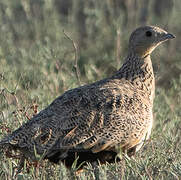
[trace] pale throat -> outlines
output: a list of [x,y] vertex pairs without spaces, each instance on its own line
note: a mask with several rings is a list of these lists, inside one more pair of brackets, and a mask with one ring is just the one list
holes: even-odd
[[153,51],[160,43],[158,43],[150,45],[150,42],[149,44],[139,45],[133,46],[135,47],[130,46],[129,49],[129,54],[134,54],[134,55],[139,57],[142,58],[143,58],[151,54]]

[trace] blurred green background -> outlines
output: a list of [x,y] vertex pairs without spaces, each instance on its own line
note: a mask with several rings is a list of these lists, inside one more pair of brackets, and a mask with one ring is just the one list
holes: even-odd
[[[169,177],[161,171],[154,174],[155,170],[151,167],[161,164],[158,169],[165,169],[164,159],[161,155],[169,150],[173,150],[176,165],[168,168],[168,172],[171,172],[170,178],[176,178],[181,176],[180,152],[181,144],[181,76],[181,47],[180,43],[181,29],[181,0],[107,0],[103,1],[99,0],[36,0],[2,0],[0,3],[0,136],[12,131],[30,118],[34,112],[33,105],[37,105],[39,110],[47,106],[56,97],[60,95],[66,90],[110,76],[120,67],[123,61],[126,56],[129,36],[132,31],[139,26],[144,25],[156,25],[176,35],[176,39],[165,43],[156,49],[152,55],[152,59],[156,78],[156,96],[154,110],[155,121],[152,136],[152,143],[158,148],[155,152],[157,158],[149,164],[150,168],[149,172],[153,178],[158,175],[159,178]],[[12,162],[6,160],[2,163],[2,167],[8,166],[5,168],[0,168],[2,178],[12,177],[13,171],[10,167]],[[125,177],[130,178],[134,178],[138,175],[145,177],[149,177],[148,172],[143,170],[143,174],[137,172],[141,172],[140,167],[135,165],[138,170],[133,174],[127,170]],[[72,41],[66,37],[65,33],[73,40],[77,48],[78,69],[80,74],[80,83],[76,77],[75,60],[75,50]],[[148,143],[149,148],[140,152],[147,154],[142,160],[145,168],[146,159],[155,154]],[[45,179],[49,175],[45,173]],[[161,153],[159,157],[157,153]]]

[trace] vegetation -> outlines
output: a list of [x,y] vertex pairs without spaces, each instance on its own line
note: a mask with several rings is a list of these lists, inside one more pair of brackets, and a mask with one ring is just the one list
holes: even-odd
[[[177,38],[161,46],[153,53],[152,57],[156,78],[156,97],[154,107],[154,118],[155,120],[151,138],[137,154],[132,160],[125,157],[123,162],[116,164],[107,164],[95,169],[89,164],[81,176],[75,176],[75,168],[73,167],[71,171],[67,171],[63,165],[56,165],[46,162],[41,162],[37,168],[27,162],[24,167],[23,172],[17,175],[17,179],[111,179],[181,179],[181,75],[181,52],[179,40],[181,35],[180,27],[181,27],[180,15],[181,9],[181,2],[174,0],[153,0],[154,1],[146,0],[135,1],[129,0],[111,0],[103,1],[99,0],[87,1],[79,0],[75,1],[71,0],[32,0],[26,1],[10,0],[0,1],[0,20],[1,24],[0,29],[0,139],[6,134],[11,132],[28,120],[38,111],[44,108],[65,91],[83,84],[90,83],[111,75],[120,67],[126,54],[128,39],[131,31],[140,25],[147,24],[157,25],[175,34]],[[0,179],[12,179],[15,174],[15,169],[18,161],[12,158],[8,158],[1,153],[0,156]]]

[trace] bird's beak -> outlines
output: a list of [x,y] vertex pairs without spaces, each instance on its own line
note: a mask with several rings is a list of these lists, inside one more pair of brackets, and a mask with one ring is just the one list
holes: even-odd
[[172,39],[176,37],[175,35],[168,33],[164,35],[164,38],[167,39]]
[[161,42],[167,41],[167,40],[175,38],[175,36],[174,35],[170,33],[165,32],[163,33],[162,33],[158,41]]

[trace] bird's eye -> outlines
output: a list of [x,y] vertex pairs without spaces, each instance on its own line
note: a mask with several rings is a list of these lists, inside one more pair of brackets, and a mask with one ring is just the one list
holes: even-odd
[[151,37],[152,36],[152,32],[150,31],[146,31],[145,35],[148,37]]

